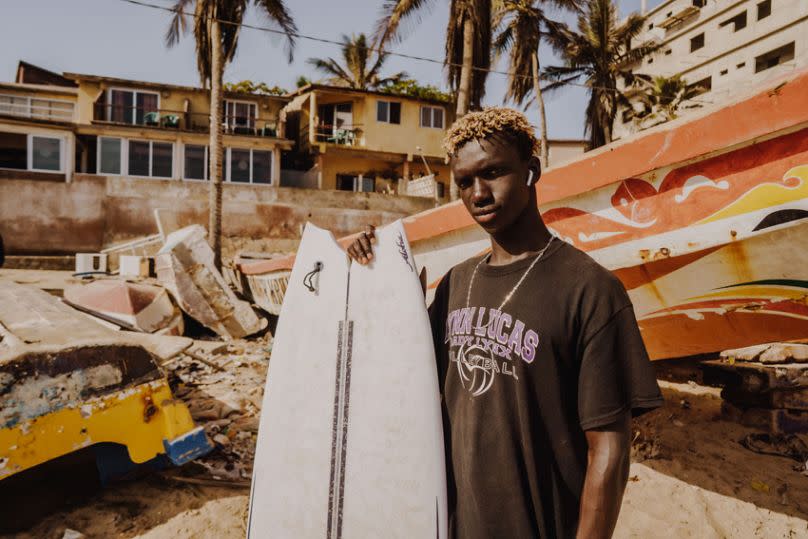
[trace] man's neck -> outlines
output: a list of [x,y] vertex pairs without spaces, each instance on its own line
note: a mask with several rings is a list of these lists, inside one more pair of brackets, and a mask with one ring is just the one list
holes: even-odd
[[497,266],[509,264],[531,256],[543,249],[550,239],[551,235],[537,210],[523,212],[520,216],[508,229],[496,234],[491,235],[491,243],[492,253],[488,264]]

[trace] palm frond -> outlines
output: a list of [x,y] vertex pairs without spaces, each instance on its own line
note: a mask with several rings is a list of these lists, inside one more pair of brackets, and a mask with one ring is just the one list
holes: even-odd
[[188,28],[186,9],[194,0],[178,0],[172,8],[173,15],[165,36],[165,42],[166,46],[171,47],[177,44],[182,36],[187,32]]
[[290,12],[283,0],[254,0],[254,4],[258,10],[260,14],[270,21],[276,23],[286,35],[286,46],[287,60],[290,64],[293,60],[293,55],[298,29]]
[[401,23],[414,22],[420,22],[419,14],[429,6],[435,0],[388,0],[382,3],[381,15],[376,24],[372,39],[375,48],[382,48],[389,43],[397,42],[401,40],[405,32],[400,31]]

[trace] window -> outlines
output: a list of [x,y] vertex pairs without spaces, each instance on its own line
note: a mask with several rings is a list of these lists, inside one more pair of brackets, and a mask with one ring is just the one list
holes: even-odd
[[421,127],[427,127],[444,129],[444,111],[442,107],[421,106]]
[[690,52],[693,52],[704,47],[705,43],[705,37],[704,33],[698,35],[691,38],[690,43]]
[[226,157],[227,167],[227,181],[237,183],[272,184],[272,153],[269,151],[248,149],[228,148]]
[[757,21],[767,17],[771,14],[771,0],[765,0],[757,4]]
[[27,97],[7,95],[2,95],[0,98],[0,114],[3,114],[19,116],[27,116],[29,111],[29,102]]
[[0,95],[0,114],[38,118],[60,121],[71,121],[73,117],[73,110],[74,106],[72,102],[61,100],[32,98],[24,96],[4,95]]
[[120,175],[122,168],[122,140],[118,138],[99,137],[98,148],[98,172],[101,174],[109,174]]
[[51,172],[60,172],[63,170],[62,163],[62,139],[58,138],[34,135],[30,135],[29,148],[30,153],[29,166],[29,170]]
[[375,192],[375,177],[369,177],[338,174],[337,177],[337,190],[361,192]]
[[712,84],[712,78],[713,77],[709,76],[705,78],[688,85],[689,90],[691,88],[697,90],[696,95],[699,95],[710,91]]
[[758,73],[794,59],[795,51],[795,43],[792,42],[755,58],[755,72]]
[[728,69],[724,69],[720,71],[720,75],[723,76],[728,74]]
[[747,14],[745,10],[735,16],[720,23],[719,26],[723,28],[724,27],[731,25],[733,26],[733,31],[736,32],[746,27],[747,25]]
[[132,176],[154,177],[161,178],[171,178],[173,167],[173,144],[165,142],[146,141],[128,140],[128,174]]
[[26,170],[28,167],[28,162],[27,145],[28,147],[27,135],[23,134],[0,132],[0,168]]
[[436,181],[437,197],[440,198],[444,198],[445,194],[445,185],[444,183],[440,181]]
[[647,61],[647,64],[652,64],[654,62],[654,58],[653,57],[649,57]]
[[207,146],[199,145],[184,145],[184,161],[183,178],[190,180],[208,180],[208,155]]
[[736,65],[737,70],[738,69],[742,69],[746,64],[746,62],[742,62]]
[[667,55],[671,55],[672,53],[672,49],[668,48],[670,49],[665,50],[664,54]]
[[154,92],[147,92],[135,90],[109,89],[109,96],[108,121],[144,125],[151,122],[155,113],[159,111],[159,94]]
[[236,101],[225,101],[225,124],[226,128],[235,132],[253,133],[257,116],[257,104],[252,102]]
[[64,154],[64,139],[60,137],[41,135],[14,133],[0,133],[0,168],[5,168],[45,172],[64,172],[63,158]]
[[706,0],[692,0],[692,5],[695,7],[701,8],[705,7],[706,3]]
[[648,25],[648,29],[649,31],[653,29],[654,27],[654,23],[652,22]]
[[401,103],[399,102],[377,101],[377,121],[394,124],[400,124],[401,116]]

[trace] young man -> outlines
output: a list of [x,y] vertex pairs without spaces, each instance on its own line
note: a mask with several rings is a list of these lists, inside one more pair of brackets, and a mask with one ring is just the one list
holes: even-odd
[[[430,311],[444,405],[451,536],[464,538],[608,538],[614,530],[628,476],[631,416],[661,405],[663,401],[636,323],[630,300],[619,280],[584,253],[551,235],[538,212],[535,185],[541,172],[537,154],[538,143],[526,118],[512,109],[492,108],[464,116],[449,129],[445,143],[462,201],[474,219],[491,237],[491,253],[469,259],[451,269],[439,284]],[[373,229],[369,227],[348,249],[349,255],[362,264],[372,259]]]

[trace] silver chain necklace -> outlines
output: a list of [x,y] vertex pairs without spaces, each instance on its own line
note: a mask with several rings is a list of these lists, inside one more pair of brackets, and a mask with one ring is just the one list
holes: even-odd
[[[551,234],[550,238],[547,243],[539,252],[534,260],[526,270],[518,281],[508,293],[498,308],[497,311],[501,312],[503,308],[526,278],[528,274],[531,270],[542,257],[556,237]],[[468,288],[467,295],[466,308],[468,308],[470,303],[470,298],[473,285],[479,266],[489,257],[485,255],[477,264],[474,269]]]

